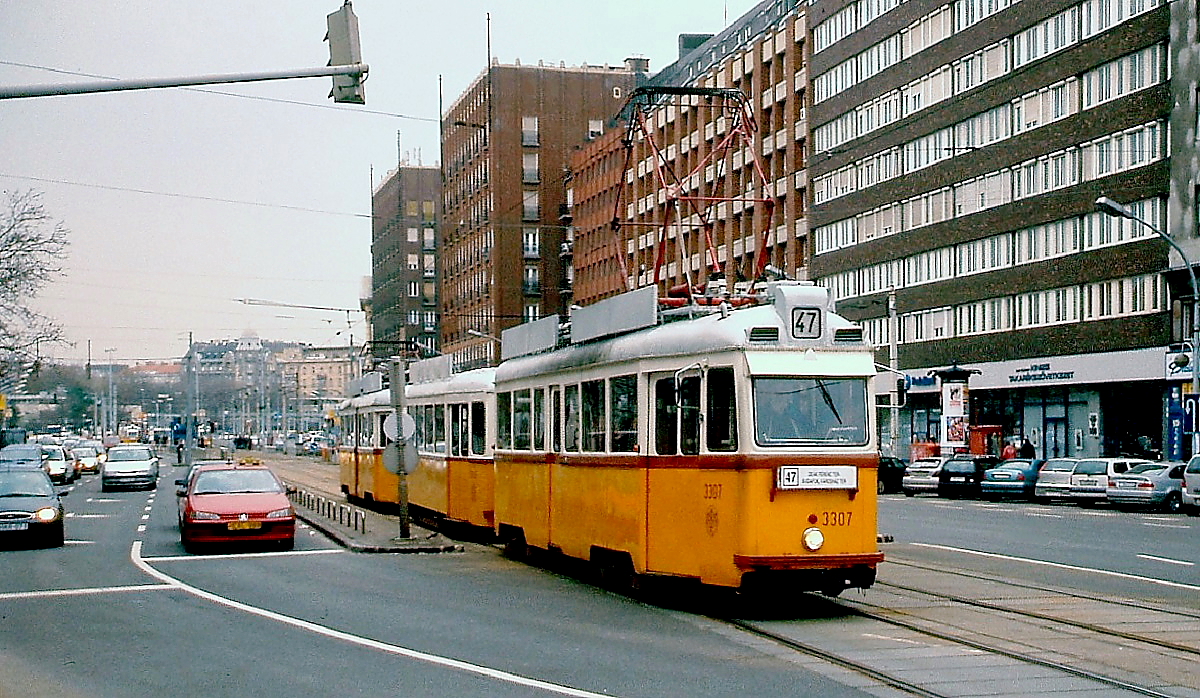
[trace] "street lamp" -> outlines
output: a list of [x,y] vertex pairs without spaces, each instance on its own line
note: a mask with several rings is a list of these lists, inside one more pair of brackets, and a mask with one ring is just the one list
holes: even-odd
[[[1192,295],[1192,308],[1191,316],[1192,324],[1190,338],[1191,347],[1185,363],[1177,364],[1189,366],[1192,374],[1192,389],[1197,390],[1197,345],[1200,340],[1200,317],[1197,313],[1196,305],[1198,294],[1197,278],[1190,259],[1176,241],[1155,226],[1134,214],[1130,208],[1108,197],[1100,197],[1095,202],[1096,210],[1110,216],[1130,219],[1147,227],[1171,246],[1180,256],[1188,272]],[[1197,454],[1200,436],[1195,429],[1192,433],[1192,454]]]

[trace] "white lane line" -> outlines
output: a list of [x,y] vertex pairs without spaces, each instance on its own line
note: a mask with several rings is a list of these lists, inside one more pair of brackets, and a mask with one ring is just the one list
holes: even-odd
[[176,588],[172,585],[166,584],[148,584],[144,585],[119,586],[72,589],[45,590],[37,591],[0,593],[0,599],[15,599],[94,595],[112,593],[171,589]]
[[321,549],[323,550],[275,552],[240,553],[205,555],[191,555],[144,557],[143,560],[164,561],[199,560],[226,559],[273,557],[284,557],[329,554],[340,554],[346,552],[342,549]]
[[1195,566],[1194,562],[1173,559],[1150,555],[1144,554],[1138,554],[1137,557],[1148,560],[1172,564],[1184,566]]
[[111,518],[112,515],[106,514],[85,514],[81,513],[67,512],[64,518],[91,519]]
[[1050,514],[1034,512],[1026,512],[1026,515],[1035,517],[1052,518],[1060,519],[1064,516],[1057,514]]
[[612,698],[610,696],[543,681],[463,661],[431,654],[351,634],[314,623],[232,600],[187,584],[155,569],[141,558],[141,541],[135,541],[131,550],[131,561],[145,573],[169,585],[214,603],[282,623],[317,634],[388,653],[517,685],[539,689],[556,694],[584,698]]
[[87,498],[84,502],[107,503],[112,503],[121,501],[123,500],[111,498]]
[[986,552],[933,544],[913,543],[914,546],[929,548],[996,559],[1006,560],[1073,571],[1085,572],[1148,583],[1163,586],[1182,589],[1200,591],[1200,586],[1180,583],[1143,576],[1085,567]]
[[146,525],[144,524],[138,526],[137,531],[139,533],[144,533],[147,529]]
[[1190,526],[1185,525],[1171,524],[1151,523],[1147,522],[1143,522],[1141,525],[1148,527],[1164,528],[1175,529],[1183,529],[1185,530],[1190,529]]

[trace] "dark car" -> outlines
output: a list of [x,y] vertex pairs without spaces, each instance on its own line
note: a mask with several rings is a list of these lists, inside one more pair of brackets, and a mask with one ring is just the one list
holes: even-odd
[[981,491],[981,483],[986,471],[999,465],[1000,460],[994,456],[967,454],[958,454],[946,461],[943,465],[939,474],[938,487],[938,496],[950,498],[979,498]]
[[32,465],[42,469],[45,455],[40,444],[11,444],[0,448],[0,467],[12,465]]
[[27,465],[0,466],[0,541],[19,539],[42,544],[49,547],[61,547],[64,543],[64,509],[58,492],[47,474],[40,466],[34,467]]
[[1039,471],[1044,461],[1037,459],[1016,458],[1002,461],[997,467],[987,470],[981,483],[981,496],[985,499],[998,499],[1004,497],[1010,497],[1028,500],[1033,500]]
[[878,469],[877,490],[878,494],[891,493],[898,493],[903,491],[902,483],[907,465],[907,460],[889,456],[881,456]]

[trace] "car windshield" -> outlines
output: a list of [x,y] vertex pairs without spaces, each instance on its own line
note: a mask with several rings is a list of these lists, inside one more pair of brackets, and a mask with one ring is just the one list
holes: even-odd
[[975,462],[970,460],[953,460],[953,459],[946,462],[943,466],[943,471],[948,472],[974,472],[976,468]]
[[82,458],[95,457],[97,454],[95,449],[84,447],[72,449],[72,455],[78,458]]
[[1049,460],[1042,466],[1042,471],[1051,471],[1070,472],[1074,470],[1076,466],[1075,461],[1061,460]]
[[114,449],[109,452],[107,460],[111,462],[134,461],[151,460],[152,456],[148,449]]
[[1166,465],[1159,463],[1146,463],[1131,467],[1126,474],[1141,474],[1153,471],[1166,469]]
[[757,443],[764,445],[827,443],[862,445],[867,441],[867,401],[866,380],[862,378],[828,378],[758,377],[753,382]]
[[30,447],[10,446],[0,450],[0,461],[9,462],[35,462],[40,461],[42,456],[40,447],[36,446]]
[[66,458],[65,451],[60,448],[49,448],[44,450],[50,460],[65,460]]
[[1105,461],[1093,460],[1085,460],[1078,463],[1074,472],[1077,474],[1102,474],[1107,472],[1107,464]]
[[48,477],[41,470],[30,470],[28,471],[16,471],[0,472],[0,497],[40,497],[53,496],[55,491]]
[[249,470],[238,470],[229,469],[221,470],[204,471],[197,474],[193,494],[262,493],[282,492],[282,488],[270,471],[261,469]]

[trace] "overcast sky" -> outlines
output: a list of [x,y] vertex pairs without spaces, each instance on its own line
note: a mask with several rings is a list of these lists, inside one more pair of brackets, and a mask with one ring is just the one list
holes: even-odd
[[[355,0],[365,62],[370,66],[365,106],[331,104],[329,77],[195,88],[0,100],[0,190],[40,191],[45,209],[71,231],[65,275],[47,287],[32,305],[61,323],[73,345],[42,347],[42,357],[79,360],[102,362],[174,359],[186,354],[189,332],[197,341],[236,338],[250,331],[265,339],[332,345],[359,344],[366,335],[362,313],[240,303],[237,298],[292,305],[357,310],[370,269],[370,193],[403,156],[412,164],[437,164],[438,75],[447,107],[486,67],[488,16],[490,12],[492,55],[503,63],[621,64],[627,56],[647,56],[654,73],[675,60],[678,33],[716,33],[757,4],[755,0],[441,0]],[[261,72],[325,65],[325,18],[342,0],[3,0],[0,4],[0,86],[56,84],[78,81]]]

